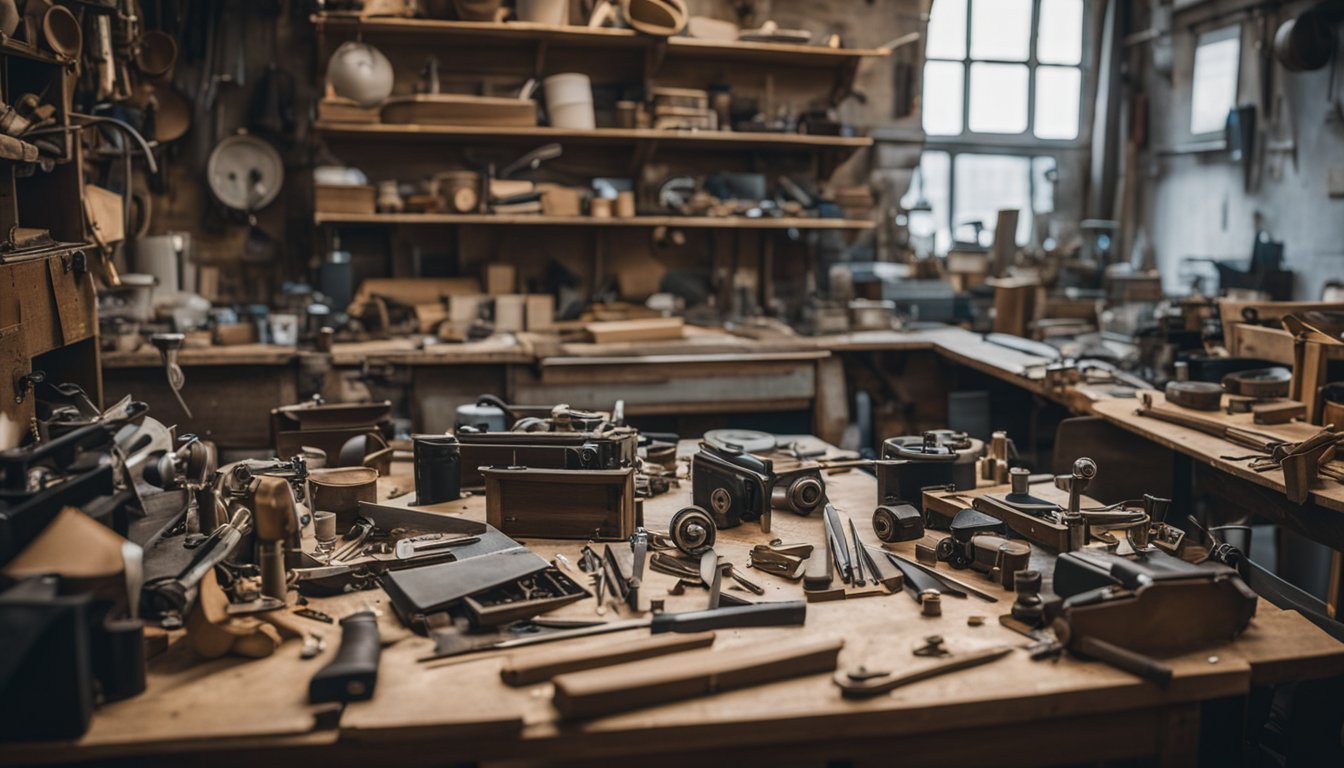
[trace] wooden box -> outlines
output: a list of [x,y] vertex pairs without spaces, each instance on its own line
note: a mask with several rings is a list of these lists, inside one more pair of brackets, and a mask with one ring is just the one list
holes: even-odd
[[633,534],[636,527],[634,497],[634,469],[596,470],[534,469],[523,467],[490,467],[480,469],[485,481],[487,523],[512,537],[587,540],[622,540]]
[[338,214],[372,214],[376,212],[376,191],[373,185],[327,185],[319,184],[314,186],[314,210],[319,213]]

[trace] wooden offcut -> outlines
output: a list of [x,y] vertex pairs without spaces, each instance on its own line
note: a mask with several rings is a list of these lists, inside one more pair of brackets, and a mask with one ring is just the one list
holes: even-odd
[[624,342],[655,341],[684,338],[684,320],[679,317],[671,317],[589,323],[585,328],[592,337],[594,342],[598,344]]
[[836,639],[819,638],[794,642],[774,647],[763,647],[755,643],[725,651],[708,650],[680,656],[675,665],[656,659],[558,676],[554,680],[554,705],[564,719],[584,719],[684,699],[754,686],[775,681],[835,670],[844,641]]

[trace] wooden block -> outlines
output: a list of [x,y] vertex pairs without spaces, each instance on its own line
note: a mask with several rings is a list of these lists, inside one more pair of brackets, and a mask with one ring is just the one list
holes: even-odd
[[579,189],[559,186],[546,186],[543,190],[541,199],[542,213],[549,216],[579,216],[582,212],[582,194]]
[[626,540],[635,530],[634,469],[592,470],[536,469],[512,467],[484,469],[487,523],[512,537],[593,540]]
[[485,301],[486,297],[482,295],[451,295],[444,297],[443,302],[447,309],[445,318],[452,323],[470,323],[479,318],[481,303]]
[[526,296],[525,317],[525,330],[530,331],[548,331],[554,328],[555,304],[555,297],[551,294],[532,294]]
[[749,687],[779,680],[835,670],[843,641],[830,639],[801,640],[777,646],[764,646],[754,643],[724,651],[705,650],[679,657],[677,665],[654,659],[555,677],[554,704],[562,717],[569,719],[589,718],[697,696]]
[[684,322],[682,318],[653,318],[634,320],[587,323],[586,329],[593,337],[595,343],[609,343],[665,340],[682,338],[684,334]]
[[376,188],[371,185],[325,185],[319,184],[314,186],[314,211],[324,213],[371,214],[376,211]]
[[482,271],[482,282],[486,294],[493,296],[516,293],[517,275],[515,266],[507,263],[492,262],[484,265]]
[[520,332],[525,330],[525,318],[526,296],[519,294],[495,295],[494,302],[495,331],[500,332]]
[[354,296],[353,303],[358,304],[365,302],[376,296],[381,296],[401,304],[411,306],[439,301],[442,297],[468,295],[477,295],[481,293],[480,281],[475,277],[422,278],[372,278],[362,281]]
[[255,343],[257,339],[257,329],[254,323],[235,323],[233,324],[224,324],[216,326],[214,333],[214,342],[221,346],[231,346]]
[[508,685],[517,687],[543,682],[562,674],[616,665],[711,646],[715,639],[715,632],[704,632],[683,635],[673,633],[651,636],[634,640],[623,640],[594,647],[583,647],[564,649],[547,648],[516,655],[508,659],[501,670],[501,679]]
[[1250,409],[1255,423],[1268,425],[1288,423],[1296,419],[1306,417],[1306,406],[1302,403],[1289,400],[1279,400],[1277,401],[1252,405]]

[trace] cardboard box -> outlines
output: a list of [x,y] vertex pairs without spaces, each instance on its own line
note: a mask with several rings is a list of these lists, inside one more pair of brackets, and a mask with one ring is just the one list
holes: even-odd
[[495,332],[522,332],[525,328],[525,310],[527,296],[520,294],[494,296],[494,302]]
[[554,329],[555,297],[551,294],[534,294],[526,296],[525,319],[525,326],[527,331],[548,331]]
[[515,293],[517,289],[517,275],[516,268],[509,263],[486,263],[482,270],[482,279],[484,290],[487,295],[495,296]]

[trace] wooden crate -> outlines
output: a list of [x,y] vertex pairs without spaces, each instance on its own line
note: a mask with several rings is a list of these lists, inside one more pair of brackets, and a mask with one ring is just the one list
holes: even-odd
[[333,214],[372,214],[376,212],[376,188],[371,185],[327,185],[319,184],[314,186],[314,210],[320,213]]

